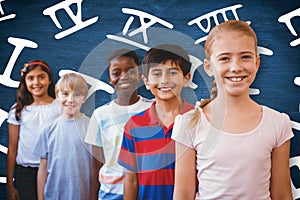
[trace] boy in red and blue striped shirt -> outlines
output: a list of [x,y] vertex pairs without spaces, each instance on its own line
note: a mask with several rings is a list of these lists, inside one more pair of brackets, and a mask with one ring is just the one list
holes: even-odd
[[150,108],[136,115],[131,117],[124,127],[124,132],[121,150],[119,156],[118,163],[127,169],[124,186],[124,199],[162,199],[167,200],[173,198],[175,162],[175,143],[171,138],[174,120],[178,114],[182,114],[194,108],[192,105],[184,101],[181,97],[182,88],[187,86],[190,79],[190,71],[191,65],[188,54],[184,49],[177,45],[168,44],[164,44],[153,47],[149,50],[144,57],[143,62],[143,80],[147,89],[154,95],[155,99]]

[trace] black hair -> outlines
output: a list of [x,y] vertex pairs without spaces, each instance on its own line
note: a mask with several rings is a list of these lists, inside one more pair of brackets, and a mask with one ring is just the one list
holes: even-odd
[[137,65],[139,65],[139,57],[136,52],[125,48],[119,48],[121,49],[117,49],[110,54],[108,58],[108,69],[110,66],[110,64],[113,59],[120,57],[125,57],[132,58]]
[[172,44],[162,44],[154,47],[149,50],[145,55],[142,62],[143,68],[143,76],[148,77],[149,72],[150,68],[159,64],[163,64],[167,62],[167,61],[171,61],[177,64],[181,69],[183,73],[183,76],[185,76],[189,73],[191,68],[191,64],[188,53],[180,46]]

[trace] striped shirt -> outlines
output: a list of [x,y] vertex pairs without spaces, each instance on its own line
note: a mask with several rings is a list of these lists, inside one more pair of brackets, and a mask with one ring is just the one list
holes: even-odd
[[[153,102],[150,108],[130,118],[124,128],[124,132],[121,150],[119,156],[118,163],[130,171],[138,173],[139,194],[137,199],[162,199],[167,200],[173,198],[175,161],[175,142],[171,139],[173,124],[169,127],[165,127],[158,118],[155,109],[155,102]],[[184,113],[194,108],[191,104],[185,102],[181,113]]]

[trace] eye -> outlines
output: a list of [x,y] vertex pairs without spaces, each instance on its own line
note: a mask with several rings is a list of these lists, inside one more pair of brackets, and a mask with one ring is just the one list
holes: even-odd
[[243,54],[242,59],[252,59],[252,55],[244,55]]
[[177,75],[178,73],[178,71],[176,70],[170,70],[169,73],[169,75]]
[[46,75],[41,75],[38,77],[42,80],[46,78]]
[[119,72],[112,72],[111,75],[112,77],[116,77],[120,76],[121,73]]
[[137,70],[135,69],[130,69],[128,72],[129,75],[136,75],[137,74]]
[[161,72],[152,72],[151,75],[157,77],[161,76]]
[[68,93],[66,92],[60,92],[60,95],[64,97],[68,96]]
[[218,61],[222,62],[229,61],[231,59],[229,57],[225,56],[218,58]]
[[28,76],[25,78],[29,81],[32,81],[33,79],[33,77],[32,76]]

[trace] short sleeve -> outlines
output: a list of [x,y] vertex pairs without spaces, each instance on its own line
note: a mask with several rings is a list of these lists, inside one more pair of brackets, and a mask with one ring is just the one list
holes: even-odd
[[188,124],[190,123],[189,118],[190,112],[189,112],[182,115],[177,115],[175,119],[172,134],[172,139],[176,141],[177,142],[181,143],[190,148],[194,148],[192,136],[192,131],[193,129],[188,128]]
[[17,120],[15,116],[15,108],[12,107],[9,112],[8,114],[8,118],[7,122],[10,124],[16,125],[20,125],[20,121]]
[[134,139],[132,135],[130,133],[131,130],[130,125],[131,119],[129,119],[129,121],[125,124],[124,131],[121,148],[119,155],[118,162],[119,164],[128,170],[133,172],[137,172],[136,159],[136,154],[134,144]]
[[281,121],[282,123],[281,128],[277,136],[277,138],[276,142],[275,147],[279,147],[280,146],[293,137],[294,135],[292,131],[290,118],[289,117],[287,114],[283,113],[281,113],[282,120]]
[[100,123],[98,119],[97,121],[97,112],[94,112],[91,117],[86,134],[85,139],[85,141],[86,143],[101,147],[103,146],[102,141],[101,135],[101,131],[99,123]]

